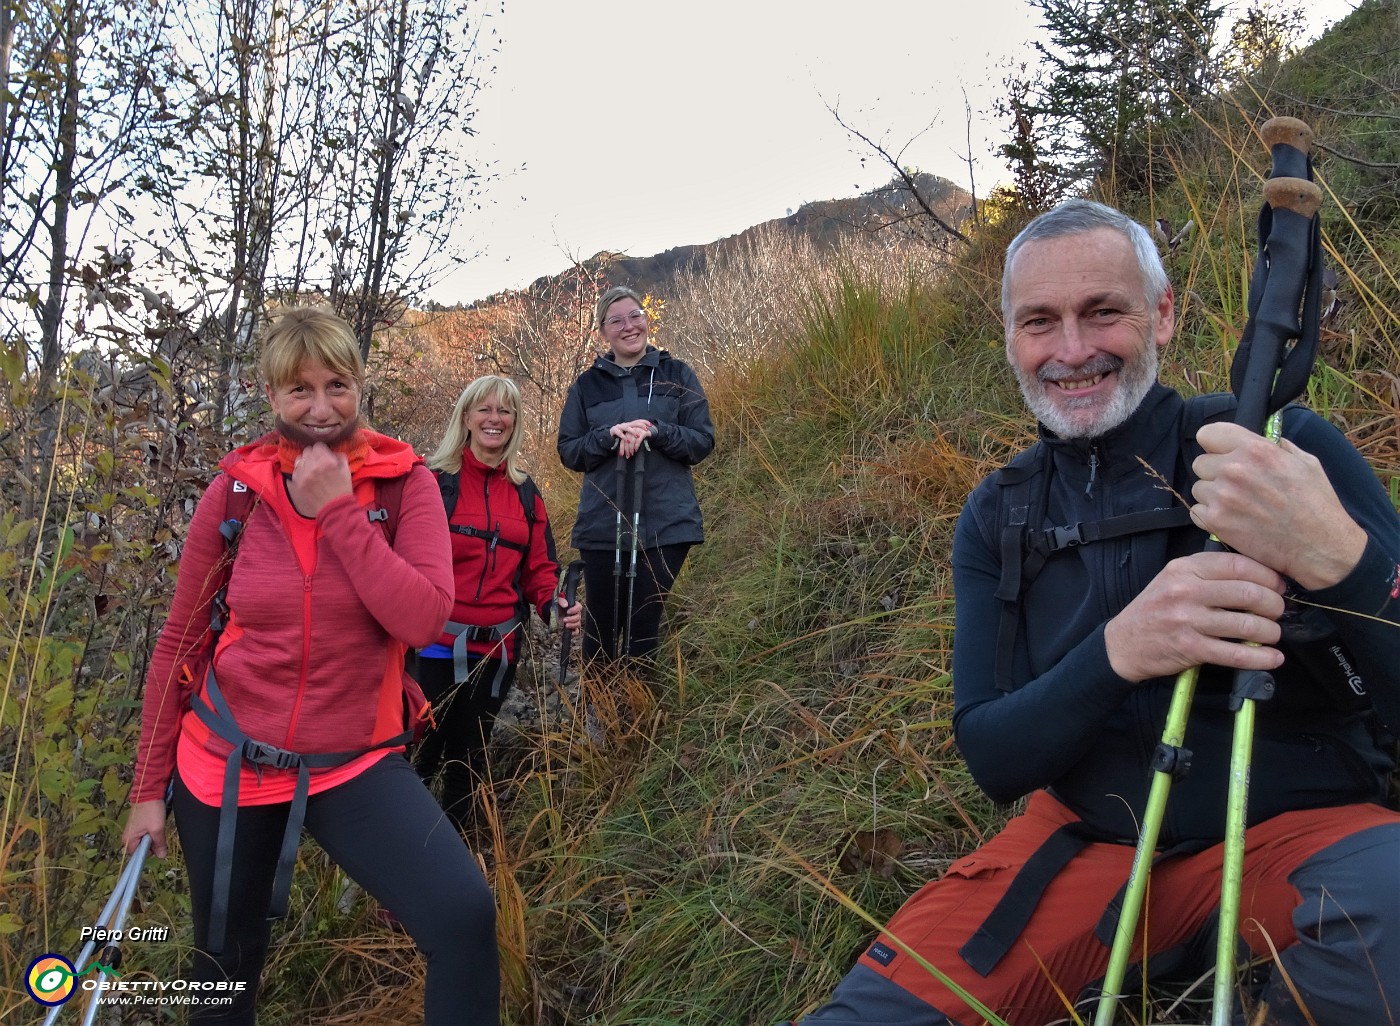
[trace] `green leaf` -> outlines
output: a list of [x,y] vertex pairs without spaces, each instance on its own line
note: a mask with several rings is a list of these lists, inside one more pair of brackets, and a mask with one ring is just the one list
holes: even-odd
[[18,521],[11,526],[6,537],[6,547],[13,550],[19,548],[22,543],[28,539],[35,523],[34,519],[24,519]]

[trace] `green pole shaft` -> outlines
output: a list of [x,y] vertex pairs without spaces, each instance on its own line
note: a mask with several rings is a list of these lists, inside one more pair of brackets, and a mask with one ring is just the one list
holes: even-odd
[[[1131,872],[1128,882],[1093,1026],[1111,1026],[1130,959],[1138,920],[1145,898],[1151,865],[1173,778],[1169,769],[1156,769],[1153,776]],[[1162,737],[1162,746],[1178,749],[1184,742],[1185,730],[1200,669],[1195,667],[1178,674]]]
[[[1256,701],[1245,696],[1234,716],[1224,843],[1215,976],[1213,989],[1212,1026],[1231,1026],[1237,938],[1242,888],[1248,790],[1256,712]],[[1265,436],[1276,444],[1282,435],[1281,414],[1276,412],[1270,416],[1265,429]]]
[[1256,709],[1254,699],[1244,698],[1234,717],[1222,875],[1216,965],[1213,995],[1212,1026],[1230,1026],[1231,1020],[1236,948],[1242,885],[1246,820],[1245,816],[1253,735]]

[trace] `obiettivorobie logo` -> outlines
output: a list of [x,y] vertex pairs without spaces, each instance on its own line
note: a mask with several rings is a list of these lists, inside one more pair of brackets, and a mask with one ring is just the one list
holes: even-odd
[[[30,965],[25,982],[30,997],[39,1004],[49,1007],[65,1004],[77,991],[97,992],[94,999],[121,1005],[198,1005],[214,1007],[231,1005],[235,996],[247,990],[248,982],[227,980],[212,981],[125,979],[111,966],[96,959],[80,972],[67,958],[57,954],[47,953],[36,958]],[[97,978],[82,979],[94,972]]]
[[26,987],[31,998],[38,1003],[50,1007],[63,1004],[71,997],[77,988],[77,979],[95,970],[118,979],[120,975],[115,970],[97,960],[80,972],[76,970],[73,964],[61,955],[49,953],[40,956],[32,962],[26,975]]

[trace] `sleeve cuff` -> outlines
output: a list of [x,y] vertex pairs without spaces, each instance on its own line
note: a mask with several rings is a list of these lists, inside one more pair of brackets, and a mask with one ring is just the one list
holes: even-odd
[[1400,597],[1400,569],[1392,555],[1384,550],[1373,537],[1368,536],[1366,547],[1358,563],[1344,579],[1333,586],[1308,593],[1319,603],[1370,615],[1378,615]]

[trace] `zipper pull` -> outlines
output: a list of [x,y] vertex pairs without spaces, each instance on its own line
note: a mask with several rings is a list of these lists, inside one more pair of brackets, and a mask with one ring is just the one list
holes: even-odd
[[1099,466],[1099,458],[1096,444],[1090,448],[1088,466],[1089,464],[1089,476],[1084,493],[1087,498],[1092,498],[1094,486],[1096,479],[1097,470]]

